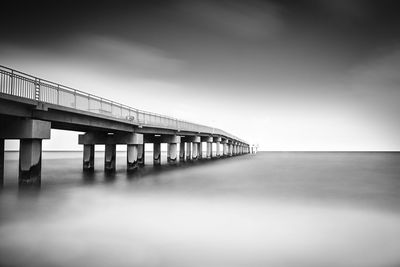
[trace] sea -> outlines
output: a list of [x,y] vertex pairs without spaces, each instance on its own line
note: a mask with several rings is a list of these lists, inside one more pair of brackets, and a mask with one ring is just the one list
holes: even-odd
[[219,267],[254,266],[289,267],[293,266],[322,267],[389,267],[400,266],[400,153],[367,152],[262,152],[227,158],[168,164],[164,152],[162,166],[152,166],[152,153],[146,153],[146,166],[133,173],[126,173],[126,152],[118,152],[116,173],[104,174],[104,152],[96,152],[95,171],[89,174],[82,171],[82,152],[44,152],[42,163],[42,183],[40,188],[18,188],[18,152],[6,152],[4,185],[0,190],[0,266],[76,266],[95,267],[124,266]]

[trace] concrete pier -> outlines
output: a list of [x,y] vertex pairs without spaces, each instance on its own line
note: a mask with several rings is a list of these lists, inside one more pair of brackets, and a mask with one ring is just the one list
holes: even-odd
[[0,188],[3,185],[4,181],[4,164],[5,146],[5,141],[4,139],[0,139]]
[[224,139],[222,142],[223,148],[223,156],[226,157],[228,156],[228,143],[227,145],[228,140]]
[[198,158],[198,143],[194,143],[193,141],[192,146],[192,160],[197,160]]
[[203,143],[201,142],[199,143],[198,144],[198,159],[202,159],[203,157],[203,145],[202,145]]
[[209,136],[202,136],[201,138],[201,142],[205,142],[206,144],[206,157],[207,159],[211,159],[212,153],[212,147],[213,137]]
[[128,144],[127,147],[127,171],[130,172],[137,170],[138,166],[138,145],[134,144]]
[[41,168],[42,146],[42,139],[21,139],[20,142],[19,165],[19,185],[35,185],[39,186],[41,182]]
[[181,142],[186,142],[186,158],[188,161],[192,160],[196,160],[198,157],[198,142],[199,144],[201,140],[200,136],[183,136],[185,137],[181,137]]
[[116,145],[114,144],[106,144],[105,147],[104,167],[104,170],[107,172],[111,172],[115,171],[116,167]]
[[137,145],[138,151],[138,155],[137,157],[138,165],[141,167],[145,165],[145,148],[144,144],[139,144]]
[[125,133],[87,132],[87,133],[79,135],[78,139],[78,143],[84,145],[83,166],[83,170],[94,170],[94,145],[99,144],[105,144],[105,152],[104,169],[108,172],[115,171],[116,159],[116,144],[122,144],[127,145],[127,170],[130,171],[137,169],[138,161],[139,149],[139,145],[143,146],[143,135],[141,134],[125,132]]
[[167,160],[170,164],[171,163],[177,162],[177,143],[169,143],[167,149]]
[[95,150],[95,145],[93,144],[85,144],[83,148],[83,170],[86,171],[94,171]]
[[192,142],[186,142],[186,159],[187,161],[191,161],[192,159]]
[[222,140],[222,138],[220,137],[213,137],[213,141],[216,145],[216,156],[218,159],[221,155],[221,151],[220,144]]
[[181,162],[185,161],[185,156],[186,155],[185,151],[186,153],[185,148],[185,142],[181,142],[180,144],[179,159]]
[[[39,186],[41,182],[41,168],[42,146],[42,139],[50,139],[51,122],[33,119],[17,119],[1,119],[0,124],[6,126],[0,129],[0,141],[1,139],[0,150],[1,155],[0,160],[2,165],[0,169],[4,168],[4,139],[20,139],[19,162],[19,186],[28,185]],[[1,170],[1,178],[4,174],[4,170]]]
[[[167,150],[167,160],[168,162],[172,162],[176,161],[177,157],[177,144],[181,142],[181,140],[180,136],[174,135],[151,134],[150,134],[144,134],[143,137],[143,142],[146,143],[153,143],[153,164],[156,165],[160,165],[161,163],[161,144],[163,143],[167,143],[168,145]],[[175,144],[171,146],[171,144]]]
[[160,165],[161,163],[161,143],[153,143],[153,165]]
[[212,142],[208,142],[207,145],[207,156],[206,154],[207,159],[211,159],[212,157],[212,152],[213,154],[212,149]]

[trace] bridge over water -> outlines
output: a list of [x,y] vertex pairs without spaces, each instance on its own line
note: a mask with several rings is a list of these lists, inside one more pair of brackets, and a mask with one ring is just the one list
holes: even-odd
[[[178,144],[179,146],[179,161],[187,161],[205,158],[210,159],[214,157],[227,157],[249,153],[250,149],[249,144],[237,137],[220,129],[189,122],[158,114],[137,109],[63,85],[43,79],[0,65],[0,179],[2,185],[4,174],[4,139],[20,139],[19,162],[19,185],[27,184],[40,185],[41,177],[41,167],[42,139],[50,139],[50,129],[56,129],[85,132],[79,135],[78,143],[83,145],[83,171],[94,171],[95,144],[105,144],[104,170],[108,172],[115,172],[116,152],[116,144],[127,144],[127,171],[134,171],[140,166],[144,165],[145,154],[144,143],[153,143],[153,165],[161,165],[161,143],[167,143],[167,162],[173,163],[178,161]],[[206,145],[206,154],[203,153],[203,145]],[[213,142],[216,150],[213,154]]]

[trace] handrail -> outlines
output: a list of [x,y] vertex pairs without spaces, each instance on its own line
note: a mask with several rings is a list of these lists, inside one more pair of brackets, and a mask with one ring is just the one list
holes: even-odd
[[178,119],[172,117],[159,114],[138,109],[95,95],[67,86],[63,85],[44,79],[33,76],[29,74],[0,65],[0,93],[10,94],[19,97],[26,98],[38,101],[85,111],[127,121],[127,122],[141,126],[147,126],[172,129],[180,131],[189,131],[194,132],[220,135],[245,143],[247,143],[237,137],[219,129]]

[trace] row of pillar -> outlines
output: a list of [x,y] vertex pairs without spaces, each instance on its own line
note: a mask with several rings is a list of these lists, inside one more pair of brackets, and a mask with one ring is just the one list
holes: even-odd
[[[144,166],[145,162],[145,143],[153,143],[153,165],[161,165],[161,143],[167,143],[167,162],[172,163],[177,162],[179,157],[179,161],[185,161],[203,159],[203,144],[206,144],[206,153],[205,157],[210,160],[213,156],[213,148],[212,144],[216,142],[216,157],[238,155],[250,152],[249,147],[245,144],[219,137],[201,136],[152,135],[153,134],[123,133],[117,133],[111,134],[96,132],[93,132],[79,135],[79,144],[83,144],[83,169],[86,171],[93,171],[95,158],[95,145],[100,144],[105,145],[104,166],[105,171],[114,171],[116,168],[116,144],[127,144],[127,171],[134,171],[140,166]],[[4,139],[20,139],[19,162],[19,184],[40,185],[41,177],[42,139],[50,139],[51,123],[46,121],[30,119],[24,119],[14,120],[1,120],[2,125],[8,125],[0,130],[0,185],[3,185],[4,171]],[[219,145],[222,144],[222,152]],[[179,156],[178,153],[178,144],[179,146]]]
[[[249,152],[247,145],[241,144],[218,137],[187,136],[183,137],[174,135],[156,135],[131,133],[121,134],[107,135],[103,133],[88,133],[79,136],[79,144],[84,144],[83,161],[83,170],[94,170],[94,148],[95,144],[105,144],[105,148],[104,167],[105,171],[115,171],[116,149],[116,144],[122,144],[131,141],[127,145],[127,171],[134,171],[140,166],[144,166],[145,152],[144,143],[153,143],[153,165],[161,165],[161,143],[167,143],[167,163],[173,163],[177,162],[179,157],[179,161],[187,161],[203,159],[203,143],[206,143],[206,158],[210,160],[213,156],[213,148],[212,144],[216,142],[216,157],[239,155]],[[219,147],[222,142],[222,151]],[[179,145],[179,156],[178,154],[178,143]]]

